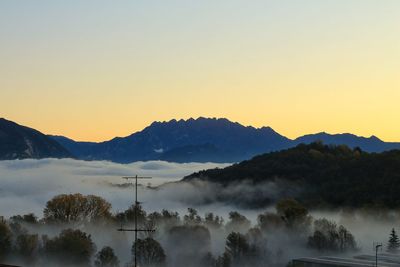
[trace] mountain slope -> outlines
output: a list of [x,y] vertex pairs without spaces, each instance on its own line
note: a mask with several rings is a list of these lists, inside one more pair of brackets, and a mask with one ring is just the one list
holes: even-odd
[[6,160],[30,158],[45,158],[49,157],[58,158],[71,157],[71,154],[61,145],[52,139],[36,130],[20,125],[2,118],[0,118],[0,160]]
[[[296,197],[306,204],[313,207],[327,205],[337,207],[360,207],[368,205],[381,205],[392,208],[400,206],[400,149],[381,153],[370,153],[364,152],[359,149],[351,149],[346,146],[330,146],[319,143],[313,143],[309,145],[303,144],[291,149],[260,155],[250,160],[239,163],[223,169],[215,169],[198,172],[184,178],[184,182],[196,179],[209,181],[226,186],[241,183],[245,181],[259,188],[267,183],[282,184],[286,187],[295,189],[284,197]],[[252,204],[263,205],[268,199],[255,196]]]

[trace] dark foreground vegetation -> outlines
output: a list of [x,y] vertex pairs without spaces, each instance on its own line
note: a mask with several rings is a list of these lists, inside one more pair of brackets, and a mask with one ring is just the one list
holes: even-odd
[[[285,266],[291,257],[289,248],[295,246],[311,253],[342,253],[358,250],[354,236],[344,227],[326,219],[313,219],[306,208],[293,199],[285,199],[277,203],[274,212],[266,212],[258,215],[256,224],[252,225],[249,219],[237,212],[230,212],[227,222],[220,216],[209,212],[201,217],[196,210],[191,208],[182,217],[176,212],[166,211],[147,213],[140,205],[132,206],[127,210],[113,214],[109,203],[100,197],[89,195],[72,194],[74,195],[59,195],[48,201],[40,221],[34,214],[18,215],[0,221],[0,261],[29,266],[132,266],[132,260],[123,263],[117,256],[116,250],[111,246],[119,246],[119,250],[134,251],[136,245],[139,266],[202,266],[218,267],[239,266]],[[132,240],[132,235],[115,231],[121,226],[131,227],[137,212],[140,229],[157,229],[156,232],[144,232],[137,243],[122,248],[118,245],[120,238]],[[116,241],[97,248],[91,233],[102,236],[116,236]],[[273,240],[282,240],[281,249],[271,249],[269,242]]]
[[[246,181],[250,185],[261,185],[269,182],[288,189],[283,193],[284,197],[294,197],[301,200],[306,207],[376,207],[396,208],[400,206],[400,154],[400,150],[395,150],[379,153],[367,153],[358,148],[351,149],[345,145],[337,146],[325,145],[321,143],[313,143],[309,145],[302,144],[290,149],[261,155],[223,169],[215,169],[198,172],[186,177],[184,181],[190,181],[198,179],[216,183],[226,186]],[[274,200],[268,195],[257,198],[252,198],[250,202],[246,204],[264,207]],[[225,201],[235,201],[235,199],[225,199]]]

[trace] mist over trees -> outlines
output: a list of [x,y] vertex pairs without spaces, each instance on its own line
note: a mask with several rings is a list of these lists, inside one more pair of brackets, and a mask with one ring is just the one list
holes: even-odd
[[[209,212],[201,216],[195,208],[188,208],[186,214],[181,215],[177,212],[165,210],[147,213],[140,204],[130,206],[124,211],[113,214],[109,203],[100,197],[91,195],[63,194],[50,199],[44,208],[43,217],[39,220],[34,214],[16,215],[0,222],[0,261],[31,266],[132,266],[135,248],[137,252],[139,266],[160,267],[166,266],[221,267],[252,266],[285,266],[290,260],[290,255],[285,254],[284,248],[289,244],[313,253],[325,252],[342,253],[354,251],[358,249],[354,236],[344,227],[326,219],[314,219],[303,205],[294,199],[283,199],[276,204],[275,211],[271,210],[259,214],[254,226],[247,217],[236,211],[230,212],[226,221],[219,215]],[[140,234],[137,243],[132,243],[132,236],[115,231],[122,225],[129,227],[133,224],[135,211],[138,215],[140,228],[145,229],[158,229],[154,233],[149,231]],[[99,231],[104,235],[114,236],[116,242],[97,245],[91,234]],[[281,249],[272,248],[270,244],[271,240],[281,242]],[[119,247],[120,242],[130,242],[130,247]],[[129,260],[118,258],[125,253],[130,253]]]
[[[275,199],[272,193],[266,194],[256,191],[257,187],[269,183],[276,184],[281,191],[278,199],[286,197],[300,199],[305,207],[320,208],[342,208],[347,207],[356,208],[369,207],[400,208],[400,198],[398,193],[400,189],[400,150],[395,150],[379,153],[367,153],[358,148],[350,148],[344,145],[325,145],[319,141],[308,145],[301,144],[293,148],[264,154],[222,169],[211,169],[198,172],[185,177],[183,181],[202,181],[211,182],[219,185],[223,188],[228,188],[238,183],[248,182],[255,193],[250,198],[246,192],[237,192],[220,196],[220,200],[248,207],[259,208],[275,203]],[[275,188],[274,193],[280,191]]]

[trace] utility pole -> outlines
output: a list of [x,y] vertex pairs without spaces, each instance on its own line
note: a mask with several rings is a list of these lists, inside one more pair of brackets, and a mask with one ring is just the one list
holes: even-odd
[[140,177],[136,175],[137,176],[132,176],[122,177],[127,180],[131,179],[135,179],[135,191],[134,220],[134,229],[127,229],[122,227],[122,225],[121,224],[121,228],[117,229],[117,231],[124,232],[134,232],[135,236],[134,251],[134,267],[137,267],[137,238],[138,232],[155,232],[155,229],[138,229],[138,216],[137,211],[139,207],[140,202],[138,202],[138,179],[150,179],[153,177]]

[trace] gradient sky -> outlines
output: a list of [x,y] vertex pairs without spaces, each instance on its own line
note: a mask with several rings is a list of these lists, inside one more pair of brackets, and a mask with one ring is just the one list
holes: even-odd
[[245,125],[270,126],[280,133],[292,138],[303,134],[324,131],[333,133],[350,132],[365,136],[376,135],[385,141],[400,141],[400,0],[291,0],[260,1],[214,0],[158,0],[127,1],[79,0],[58,1],[52,0],[30,1],[2,0],[0,4],[0,116],[37,129],[45,133],[65,135],[78,140],[102,141],[117,136],[124,136],[143,128],[153,121],[205,116],[210,117],[226,117]]

